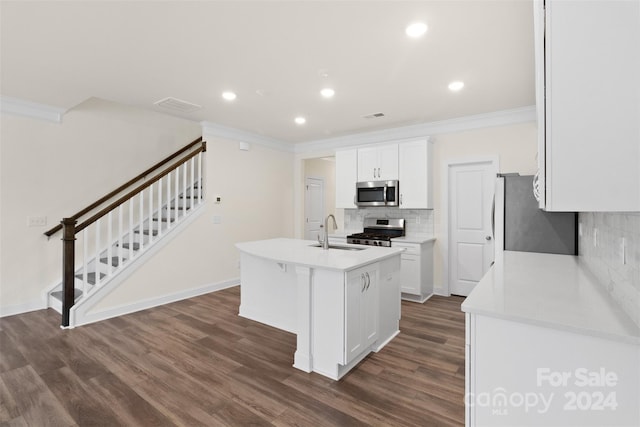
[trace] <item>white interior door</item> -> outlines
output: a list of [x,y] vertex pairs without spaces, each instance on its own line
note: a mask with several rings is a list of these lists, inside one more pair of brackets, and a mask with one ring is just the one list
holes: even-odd
[[321,231],[320,225],[322,224],[324,215],[324,181],[320,178],[305,178],[305,239],[312,240],[316,240]]
[[489,268],[494,258],[494,243],[491,226],[491,213],[497,168],[492,161],[480,162],[449,165],[449,174],[449,285],[451,294],[466,296],[472,291],[475,285],[484,275]]

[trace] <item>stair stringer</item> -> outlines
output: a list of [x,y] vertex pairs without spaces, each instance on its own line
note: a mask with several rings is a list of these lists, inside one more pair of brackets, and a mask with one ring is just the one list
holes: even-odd
[[174,224],[169,232],[165,231],[164,235],[130,261],[126,267],[116,272],[103,282],[86,297],[77,302],[70,310],[69,317],[69,328],[96,322],[121,315],[153,307],[162,304],[153,299],[148,306],[137,304],[133,310],[128,306],[123,308],[123,312],[115,312],[111,310],[102,312],[90,313],[91,309],[122,284],[137,270],[179,235],[207,210],[204,202],[195,206],[187,216]]

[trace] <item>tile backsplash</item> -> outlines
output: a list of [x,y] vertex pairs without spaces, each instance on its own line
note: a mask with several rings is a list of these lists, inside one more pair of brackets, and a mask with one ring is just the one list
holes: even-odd
[[426,234],[433,235],[434,231],[433,210],[420,209],[412,210],[402,209],[390,207],[369,207],[371,208],[347,209],[344,210],[344,229],[350,232],[361,232],[363,228],[363,223],[365,218],[388,218],[390,219],[401,218],[405,219],[406,234]]
[[[579,213],[582,234],[579,240],[579,252],[589,269],[606,288],[613,298],[634,321],[640,327],[640,212],[624,213],[598,213]],[[623,250],[623,238],[625,250]]]

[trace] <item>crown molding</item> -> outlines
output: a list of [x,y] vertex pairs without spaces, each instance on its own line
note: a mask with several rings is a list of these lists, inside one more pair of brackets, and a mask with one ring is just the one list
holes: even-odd
[[0,96],[0,111],[3,113],[28,117],[34,119],[43,120],[56,123],[61,123],[64,115],[67,110],[68,109],[59,107],[36,103],[15,98]]
[[203,137],[217,137],[264,146],[273,149],[286,152],[294,152],[294,148],[293,144],[284,142],[260,135],[238,129],[217,124],[212,122],[202,121],[201,124],[203,132]]
[[386,142],[392,140],[397,140],[417,137],[432,136],[440,134],[453,133],[477,129],[536,121],[536,110],[534,105],[525,107],[451,119],[427,123],[379,130],[295,144],[294,149],[296,153],[305,153],[350,147],[361,145]]

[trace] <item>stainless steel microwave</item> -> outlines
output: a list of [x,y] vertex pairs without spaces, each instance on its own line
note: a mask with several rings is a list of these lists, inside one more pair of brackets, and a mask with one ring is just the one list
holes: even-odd
[[356,205],[360,207],[381,206],[399,206],[399,182],[396,180],[390,180],[388,181],[378,181],[356,182]]

